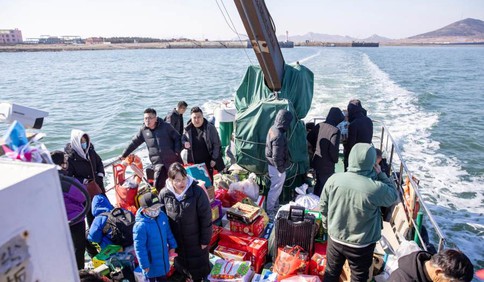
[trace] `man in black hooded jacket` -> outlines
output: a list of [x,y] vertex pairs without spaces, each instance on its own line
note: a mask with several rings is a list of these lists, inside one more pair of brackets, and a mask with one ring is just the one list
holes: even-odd
[[399,268],[393,271],[391,275],[387,281],[392,282],[400,282],[411,281],[420,282],[443,281],[452,281],[467,282],[473,279],[474,268],[468,257],[460,251],[451,249],[446,249],[432,256],[429,252],[421,251],[415,252],[400,258],[398,262]]
[[125,158],[144,142],[146,143],[151,163],[153,164],[155,173],[154,178],[155,182],[154,184],[158,192],[164,187],[167,176],[167,171],[170,165],[175,162],[182,162],[179,156],[181,149],[181,136],[170,124],[157,117],[155,109],[147,108],[144,112],[144,123],[137,135],[134,136],[131,142],[122,154],[121,159]]
[[335,165],[338,161],[339,157],[340,131],[336,126],[344,120],[344,116],[340,108],[332,107],[327,116],[325,121],[316,125],[310,132],[307,137],[308,141],[314,149],[314,154],[311,159],[311,166],[316,170],[317,181],[314,190],[315,195],[320,196],[323,187],[327,180],[335,171]]
[[358,143],[367,143],[371,144],[372,140],[373,132],[373,124],[371,119],[366,116],[366,111],[361,105],[361,101],[354,99],[349,102],[347,109],[348,111],[349,122],[350,122],[348,129],[348,137],[344,152],[344,166],[346,171],[348,164],[348,157],[353,146]]

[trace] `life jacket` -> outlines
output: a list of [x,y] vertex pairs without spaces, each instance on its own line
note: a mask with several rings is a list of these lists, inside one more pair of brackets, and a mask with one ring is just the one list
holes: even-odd
[[120,208],[115,208],[109,212],[105,212],[100,215],[107,216],[107,220],[105,225],[103,229],[103,234],[109,235],[110,239],[114,244],[119,245],[125,247],[133,245],[133,229],[135,222],[135,216],[130,211]]

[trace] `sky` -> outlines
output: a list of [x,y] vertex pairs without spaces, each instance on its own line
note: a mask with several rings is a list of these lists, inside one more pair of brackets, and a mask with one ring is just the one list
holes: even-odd
[[[182,37],[200,40],[205,39],[213,40],[236,39],[237,33],[246,34],[233,0],[0,0],[0,29],[21,29],[24,38],[37,38],[42,35],[61,36],[80,36],[84,38],[94,36],[110,37],[119,36],[137,36],[169,39]],[[287,30],[290,35],[303,35],[309,32],[365,38],[375,34],[393,39],[404,38],[438,29],[459,20],[470,18],[484,20],[484,0],[265,0],[275,24],[277,35],[283,35]],[[228,25],[223,15],[229,22],[233,22],[234,28]]]

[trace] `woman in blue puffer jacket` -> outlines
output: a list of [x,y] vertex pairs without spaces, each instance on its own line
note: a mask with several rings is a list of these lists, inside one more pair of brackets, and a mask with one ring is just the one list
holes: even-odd
[[140,208],[137,213],[136,218],[136,222],[133,229],[133,233],[134,245],[137,258],[144,275],[148,278],[150,282],[162,281],[166,281],[166,276],[170,269],[169,257],[175,257],[175,248],[177,248],[177,243],[171,231],[168,219],[165,213],[161,211],[161,203],[157,196],[150,193],[147,193],[139,198]]

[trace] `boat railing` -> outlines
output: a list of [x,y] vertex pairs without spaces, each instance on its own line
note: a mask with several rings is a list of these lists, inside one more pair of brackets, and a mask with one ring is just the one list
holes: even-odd
[[[390,171],[390,175],[395,176],[395,182],[398,188],[407,217],[410,224],[417,236],[421,246],[427,251],[427,247],[424,241],[421,230],[415,227],[421,225],[416,222],[413,211],[419,205],[419,212],[423,212],[423,215],[427,217],[432,226],[433,230],[439,239],[438,247],[438,251],[444,248],[445,238],[441,230],[422,197],[419,191],[419,182],[410,171],[402,155],[402,152],[392,136],[388,128],[381,121],[374,121],[374,124],[378,124],[381,131],[374,133],[373,144],[382,151],[387,153],[387,158]],[[404,187],[406,181],[409,184],[405,188],[413,190],[411,191],[405,191]],[[405,198],[409,193],[414,195],[414,197]],[[378,127],[374,126],[374,130]],[[381,144],[377,144],[379,140]]]

